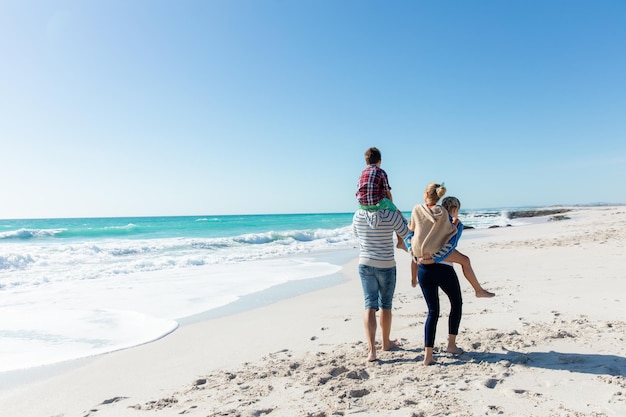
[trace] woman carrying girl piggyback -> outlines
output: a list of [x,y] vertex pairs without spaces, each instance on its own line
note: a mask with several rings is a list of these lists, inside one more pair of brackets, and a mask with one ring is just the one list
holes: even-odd
[[417,264],[430,264],[446,261],[460,264],[465,277],[474,289],[476,297],[483,297],[488,298],[496,295],[482,288],[471,265],[470,258],[458,251],[456,247],[463,231],[463,225],[457,217],[460,210],[460,201],[455,197],[447,197],[443,200],[441,205],[437,205],[438,200],[445,195],[446,191],[444,184],[431,183],[426,188],[424,195],[425,204],[414,206],[408,228],[414,232],[406,241],[409,252],[412,256],[411,272],[412,286],[417,287]]
[[413,236],[406,239],[410,242],[409,251],[413,259],[411,267],[412,285],[416,286],[418,280],[428,308],[428,314],[425,324],[425,351],[423,363],[427,365],[434,363],[433,351],[436,329],[439,316],[439,287],[443,290],[449,298],[451,307],[448,323],[449,326],[447,352],[455,354],[463,353],[456,343],[462,312],[462,299],[459,281],[451,262],[457,262],[462,265],[465,276],[472,285],[477,297],[493,297],[494,294],[483,289],[478,282],[469,262],[469,258],[455,249],[463,227],[456,217],[460,208],[460,202],[454,196],[443,200],[447,207],[437,205],[438,200],[445,195],[446,190],[443,184],[432,183],[427,186],[424,196],[425,204],[417,205],[413,208],[409,229],[413,230]]

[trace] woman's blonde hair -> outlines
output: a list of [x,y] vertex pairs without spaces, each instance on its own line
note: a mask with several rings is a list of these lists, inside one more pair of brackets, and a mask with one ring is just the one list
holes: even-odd
[[435,183],[431,183],[426,186],[425,192],[426,196],[425,197],[426,202],[430,202],[436,204],[439,200],[441,198],[445,195],[446,189],[443,183],[441,184]]

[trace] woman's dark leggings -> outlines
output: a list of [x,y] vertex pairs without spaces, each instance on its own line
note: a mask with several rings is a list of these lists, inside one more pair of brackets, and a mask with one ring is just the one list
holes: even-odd
[[439,296],[438,289],[441,288],[446,294],[450,300],[451,308],[448,322],[449,330],[449,334],[457,335],[461,319],[462,311],[462,299],[459,281],[453,267],[449,265],[434,263],[436,264],[425,265],[419,264],[418,269],[418,280],[428,308],[428,315],[425,324],[425,347],[434,347],[437,324],[440,312]]

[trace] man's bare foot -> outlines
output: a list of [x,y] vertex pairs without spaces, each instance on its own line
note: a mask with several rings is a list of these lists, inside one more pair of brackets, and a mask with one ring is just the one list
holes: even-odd
[[388,344],[387,345],[383,344],[382,349],[384,351],[388,351],[401,346],[401,343],[396,340],[390,340]]
[[414,288],[416,287],[418,282],[417,283],[417,278],[412,277],[411,282],[412,287]]
[[373,362],[377,360],[376,353],[375,351],[370,351],[368,355],[367,360],[369,362]]
[[495,296],[495,293],[490,292],[481,288],[480,290],[476,291],[475,295],[479,298],[490,298]]

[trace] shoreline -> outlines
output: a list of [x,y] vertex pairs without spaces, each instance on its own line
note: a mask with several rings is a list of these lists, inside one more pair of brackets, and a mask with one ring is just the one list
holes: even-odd
[[[38,378],[57,374],[62,371],[77,366],[98,356],[147,344],[168,336],[183,326],[205,320],[218,318],[229,315],[235,314],[267,305],[308,292],[336,285],[347,278],[340,273],[303,280],[289,281],[257,292],[242,296],[237,300],[222,306],[203,312],[175,319],[178,325],[169,332],[151,340],[132,346],[116,349],[106,353],[102,353],[26,368],[10,370],[0,372],[0,391],[15,385],[12,381],[30,381]],[[290,258],[296,258],[312,256],[317,262],[325,262],[340,266],[345,264],[353,258],[358,257],[358,247],[346,247],[339,249],[329,249],[311,253],[289,255]],[[523,226],[536,222],[548,221],[547,215],[554,214],[552,210],[545,210],[534,210],[524,217],[528,220]],[[474,234],[478,237],[482,236],[478,231],[466,235],[466,239],[472,239]],[[561,209],[561,211],[569,211],[569,209]]]
[[[461,240],[459,249],[470,257],[482,285],[498,294],[495,299],[476,299],[457,268],[464,299],[464,311],[458,342],[467,352],[457,358],[438,352],[436,366],[421,367],[423,321],[426,309],[418,289],[409,287],[409,258],[397,251],[398,281],[394,302],[392,336],[404,343],[401,350],[380,353],[381,360],[372,365],[365,364],[362,297],[355,258],[345,264],[340,273],[345,281],[226,315],[189,322],[159,341],[92,358],[58,374],[0,391],[0,408],[5,416],[140,416],[147,410],[159,416],[190,415],[265,415],[276,416],[349,414],[407,416],[410,410],[431,415],[527,415],[548,416],[557,414],[618,416],[626,414],[626,350],[623,344],[624,325],[623,280],[626,208],[618,206],[572,209],[567,220],[514,227],[481,230],[479,236]],[[448,301],[443,296],[436,343],[438,349],[445,340]]]
[[[47,379],[84,365],[102,356],[107,355],[153,343],[170,336],[184,327],[196,324],[208,320],[213,320],[242,313],[271,305],[280,301],[340,284],[349,279],[340,271],[333,274],[301,280],[290,281],[253,293],[242,296],[237,300],[222,306],[200,313],[176,319],[178,326],[170,332],[150,341],[141,344],[104,353],[33,367],[0,372],[0,397],[2,392],[42,379]],[[358,248],[345,248],[337,251],[321,251],[312,255],[316,261],[329,263],[342,266],[358,255]],[[289,255],[290,258],[302,258],[303,254]],[[309,253],[305,257],[311,257]]]

